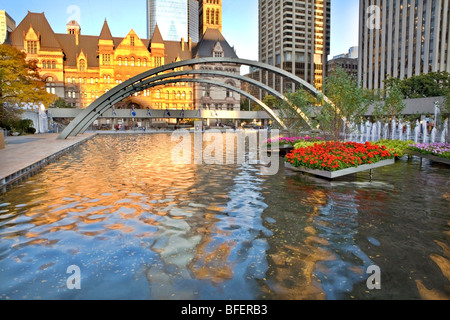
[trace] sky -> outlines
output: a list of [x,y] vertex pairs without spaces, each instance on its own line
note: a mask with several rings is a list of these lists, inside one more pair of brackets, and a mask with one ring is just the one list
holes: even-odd
[[[66,23],[70,20],[77,20],[81,25],[83,35],[99,35],[105,19],[107,19],[109,26],[114,37],[125,37],[132,28],[140,38],[147,38],[146,5],[146,0],[62,0],[57,1],[51,0],[17,0],[5,1],[0,2],[0,10],[4,10],[19,24],[27,14],[28,11],[35,12],[44,12],[51,26],[56,33],[66,33]],[[223,34],[229,43],[234,46],[239,57],[245,59],[258,60],[258,0],[223,0]],[[347,53],[350,47],[358,45],[358,12],[359,0],[331,0],[332,4],[331,49],[330,58],[343,53]]]

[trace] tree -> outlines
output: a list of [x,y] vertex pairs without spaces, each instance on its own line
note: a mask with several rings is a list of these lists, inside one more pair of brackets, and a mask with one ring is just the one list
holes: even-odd
[[59,98],[53,103],[53,107],[56,108],[72,108],[72,106],[67,103],[63,98]]
[[328,103],[324,103],[322,110],[318,118],[322,129],[328,132],[336,139],[340,139],[341,134],[344,132],[348,133],[346,123],[360,123],[362,118],[367,112],[370,101],[367,91],[359,86],[356,79],[339,66],[337,70],[326,79],[324,86],[326,96],[332,101],[332,104]]
[[440,72],[432,72],[424,74],[417,75],[403,80],[396,78],[391,77],[387,78],[384,82],[387,87],[394,85],[398,85],[399,88],[405,98],[408,99],[432,97],[444,96],[449,89],[450,91],[450,74],[445,71]]
[[450,114],[450,88],[446,93],[444,97],[444,101],[443,108],[444,112],[442,113]]
[[[296,108],[302,112],[311,120],[314,115],[314,108],[317,103],[317,99],[309,94],[307,91],[302,89],[296,92],[284,94],[288,101],[277,99],[274,97],[268,99],[267,102],[273,101],[273,109],[278,109],[280,118],[281,118],[287,129],[287,134],[291,136],[300,134],[303,129],[310,129],[307,122],[305,120],[298,112],[295,108]],[[314,127],[316,124],[313,120],[310,124]]]
[[399,116],[403,111],[405,109],[406,105],[404,101],[405,98],[402,92],[401,88],[401,84],[396,82],[392,82],[385,90],[385,95],[384,104],[383,108],[384,114],[392,119]]
[[25,53],[11,46],[4,44],[0,46],[0,123],[12,119],[18,119],[22,111],[22,106],[28,104],[39,104],[50,105],[56,98],[56,96],[48,93],[45,89],[45,85],[38,73],[37,61],[27,61]]

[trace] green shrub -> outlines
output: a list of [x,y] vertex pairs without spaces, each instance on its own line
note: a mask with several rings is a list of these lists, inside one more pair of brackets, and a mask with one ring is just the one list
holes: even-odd
[[407,152],[410,145],[414,144],[414,141],[408,140],[410,141],[390,140],[384,139],[379,141],[375,142],[375,144],[381,146],[385,146],[389,149],[393,149],[398,156],[400,158],[404,156]]

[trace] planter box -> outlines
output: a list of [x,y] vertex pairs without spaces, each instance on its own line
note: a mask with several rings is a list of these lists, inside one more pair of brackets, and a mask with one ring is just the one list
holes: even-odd
[[[284,157],[290,152],[293,150],[294,150],[294,146],[290,145],[281,145],[280,144],[279,149],[276,149],[272,152],[277,153],[279,153],[280,157]],[[271,148],[268,148],[268,153],[272,153]]]
[[443,163],[449,165],[450,165],[450,159],[439,157],[432,155],[425,155],[415,151],[408,151],[407,154],[411,156],[415,156],[419,157],[423,159],[428,159],[434,162]]
[[285,161],[285,167],[291,170],[310,174],[324,178],[329,179],[333,179],[353,174],[360,172],[371,170],[382,167],[395,164],[395,159],[387,159],[389,160],[384,160],[374,164],[361,165],[361,166],[331,172],[323,170],[315,170],[303,167],[297,167],[299,168],[294,167],[289,163]]

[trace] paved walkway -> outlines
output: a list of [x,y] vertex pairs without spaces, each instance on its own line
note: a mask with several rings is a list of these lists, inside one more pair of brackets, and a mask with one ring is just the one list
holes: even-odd
[[35,170],[43,166],[50,161],[63,153],[69,149],[96,135],[94,133],[88,133],[75,137],[70,137],[65,140],[57,140],[58,134],[42,134],[14,137],[6,137],[6,148],[0,150],[0,188],[5,186],[25,176]]

